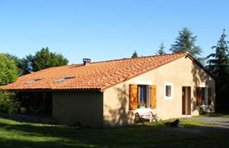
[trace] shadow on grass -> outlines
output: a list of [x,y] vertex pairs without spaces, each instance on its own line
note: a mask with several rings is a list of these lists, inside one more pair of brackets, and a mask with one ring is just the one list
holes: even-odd
[[22,140],[12,139],[8,139],[0,138],[1,146],[2,147],[16,147],[18,148],[31,147],[35,148],[34,147],[40,148],[41,147],[61,147],[59,148],[64,147],[77,147],[81,148],[82,146],[82,148],[89,147],[95,147],[95,146],[83,144],[75,142],[69,142],[57,141],[59,140],[55,141],[50,141],[52,142],[46,141],[36,141]]
[[50,147],[69,147],[67,146],[76,147],[93,147],[93,146],[83,139],[83,131],[72,127],[64,126],[56,126],[42,125],[20,124],[4,124],[0,123],[0,131],[2,135],[0,133],[0,140],[1,146],[8,147],[15,147],[15,145],[18,147],[39,147],[43,146]]
[[184,147],[182,146],[189,147],[229,147],[229,141],[223,139],[227,139],[229,135],[229,129],[224,128],[208,127],[197,126],[193,127],[188,127],[171,128],[162,126],[162,122],[158,124],[154,123],[153,124],[137,125],[123,127],[109,128],[98,129],[78,128],[66,126],[58,125],[56,126],[52,125],[21,123],[16,122],[8,124],[7,122],[0,122],[0,139],[1,147]]

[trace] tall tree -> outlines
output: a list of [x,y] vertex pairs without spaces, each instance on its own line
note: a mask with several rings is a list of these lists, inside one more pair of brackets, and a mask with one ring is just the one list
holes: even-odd
[[40,49],[42,50],[36,52],[34,56],[33,55],[29,55],[22,59],[21,68],[22,66],[24,70],[24,74],[41,70],[47,68],[57,66],[67,65],[68,63],[68,61],[63,55],[51,52],[50,52],[48,47],[44,48]]
[[132,54],[131,58],[135,58],[139,56],[138,55],[136,51],[135,50],[133,54]]
[[167,53],[164,51],[165,47],[163,43],[161,43],[161,44],[158,51],[155,53],[158,55],[163,55]]
[[215,76],[216,80],[216,101],[218,109],[222,109],[226,106],[225,105],[229,103],[228,99],[229,83],[229,64],[228,51],[229,53],[228,45],[228,41],[226,41],[226,38],[225,29],[224,29],[218,42],[217,45],[212,47],[215,51],[207,57],[208,61],[207,62],[208,65],[206,66],[209,71]]
[[42,50],[36,52],[34,57],[33,58],[32,64],[33,68],[33,71],[37,71],[47,68],[57,66],[66,65],[68,64],[68,60],[67,59],[63,57],[63,55],[51,52],[50,52],[48,47],[44,48],[40,49]]
[[202,53],[200,52],[202,52],[200,47],[195,45],[196,40],[197,36],[193,36],[193,33],[187,28],[183,28],[179,33],[178,37],[176,39],[175,43],[171,45],[171,47],[170,51],[172,51],[174,53],[182,51],[186,51],[190,53],[193,57],[198,58],[196,57]]
[[12,82],[15,81],[18,75],[18,71],[15,61],[7,57],[8,56],[4,54],[0,54],[0,85],[4,85]]

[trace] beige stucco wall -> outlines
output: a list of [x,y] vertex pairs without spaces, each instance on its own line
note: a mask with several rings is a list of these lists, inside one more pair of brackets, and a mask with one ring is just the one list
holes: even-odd
[[52,100],[53,106],[53,110],[52,108],[53,116],[54,118],[63,123],[72,124],[77,123],[79,120],[83,125],[96,126],[102,126],[103,122],[103,118],[102,114],[103,110],[103,94],[100,92],[87,91],[83,92],[71,92],[67,91],[65,92],[53,92],[53,102]]
[[[157,106],[155,110],[154,108],[154,113],[157,113],[158,117],[162,119],[181,117],[183,117],[182,112],[182,86],[191,86],[191,115],[197,115],[199,114],[195,106],[195,102],[196,100],[194,96],[195,87],[199,86],[203,87],[207,86],[211,87],[212,93],[213,94],[211,100],[214,105],[215,91],[215,83],[213,79],[190,59],[184,57],[179,59],[160,67],[126,81],[118,84],[105,90],[103,98],[104,100],[104,110],[103,114],[105,123],[114,125],[117,124],[124,124],[128,122],[133,122],[127,118],[130,114],[129,107],[129,84],[137,84],[141,83],[142,84],[147,83],[145,84],[151,83],[157,86]],[[171,100],[166,100],[164,97],[164,84],[168,82],[173,84],[173,95]]]

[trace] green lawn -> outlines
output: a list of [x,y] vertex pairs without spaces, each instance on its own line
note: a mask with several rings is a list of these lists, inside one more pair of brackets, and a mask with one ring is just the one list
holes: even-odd
[[181,119],[181,127],[177,128],[171,128],[163,126],[163,122],[147,124],[143,125],[137,125],[125,127],[122,127],[98,129],[79,128],[60,125],[30,124],[32,123],[21,123],[6,119],[0,118],[0,146],[3,147],[116,147],[114,148],[121,147],[186,147],[184,148],[193,147],[197,148],[200,147],[229,147],[229,141],[224,139],[228,139],[229,135],[229,129],[222,129],[215,127],[209,127],[205,124],[198,121],[196,118],[202,118],[200,117],[195,117],[193,118]]

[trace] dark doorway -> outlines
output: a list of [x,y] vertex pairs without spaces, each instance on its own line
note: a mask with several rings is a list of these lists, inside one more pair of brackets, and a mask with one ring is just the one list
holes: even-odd
[[52,115],[52,92],[46,92],[34,91],[32,92],[20,92],[18,93],[18,97],[20,104],[19,113],[39,114],[48,115]]
[[185,86],[187,87],[182,87],[182,114],[185,115],[191,115],[191,87],[187,86],[189,87]]

